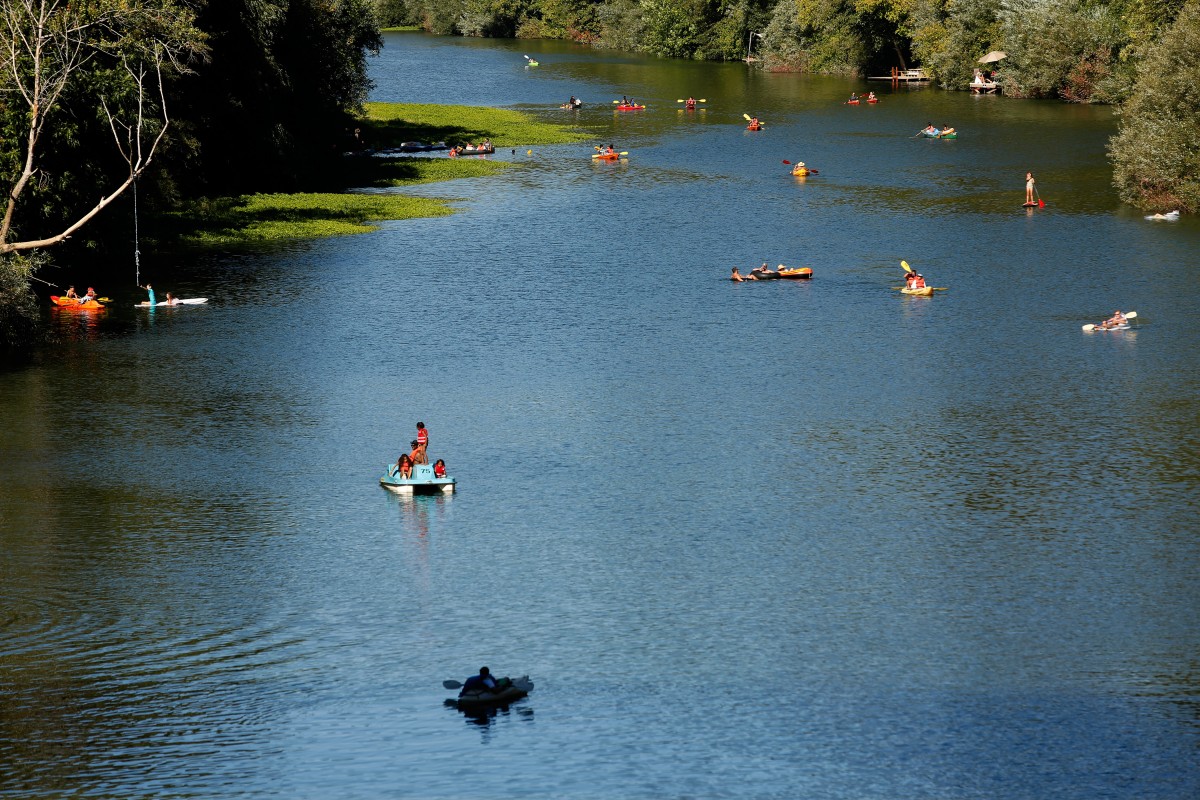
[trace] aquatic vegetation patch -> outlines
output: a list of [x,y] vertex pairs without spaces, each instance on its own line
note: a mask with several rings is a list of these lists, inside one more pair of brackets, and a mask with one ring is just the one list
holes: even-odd
[[394,147],[405,141],[461,143],[476,142],[489,138],[497,148],[570,143],[590,140],[592,136],[574,127],[540,120],[530,113],[515,110],[472,106],[373,102],[365,104],[364,134],[370,146],[381,148]]
[[[373,222],[442,216],[454,213],[448,204],[456,199],[417,197],[391,192],[350,192],[260,194],[197,200],[161,218],[161,238],[173,239],[183,244],[209,246],[291,239],[309,239],[369,232],[377,229]],[[348,166],[347,175],[361,178],[357,185],[368,188],[395,188],[448,180],[490,175],[511,167],[509,163],[481,160],[434,158],[373,159],[363,158]]]

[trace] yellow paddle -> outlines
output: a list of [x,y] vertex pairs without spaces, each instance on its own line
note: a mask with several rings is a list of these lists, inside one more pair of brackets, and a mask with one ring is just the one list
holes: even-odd
[[[707,102],[706,99],[701,98],[703,99],[698,99],[696,102],[704,103]],[[676,103],[681,103],[686,102],[682,99],[677,99]]]
[[905,260],[901,260],[901,265],[906,272],[912,273],[913,271],[909,264]]

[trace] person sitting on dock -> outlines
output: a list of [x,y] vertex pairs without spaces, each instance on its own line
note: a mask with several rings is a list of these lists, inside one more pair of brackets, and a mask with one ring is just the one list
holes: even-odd
[[435,478],[441,479],[446,477],[446,467],[443,459],[439,459],[435,462],[433,470]]
[[412,460],[408,454],[401,454],[397,462],[395,471],[393,474],[398,477],[405,479],[411,479],[412,475]]
[[416,440],[412,440],[411,445],[411,450],[409,457],[414,465],[423,465],[428,463],[425,446]]

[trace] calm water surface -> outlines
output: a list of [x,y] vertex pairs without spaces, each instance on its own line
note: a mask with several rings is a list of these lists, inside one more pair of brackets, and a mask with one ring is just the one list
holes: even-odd
[[[1200,795],[1200,591],[1197,223],[1153,224],[1115,201],[1102,151],[1114,128],[1109,110],[878,86],[879,106],[841,105],[860,81],[752,73],[743,66],[669,62],[540,43],[479,42],[391,34],[373,67],[377,100],[512,105],[553,115],[571,93],[586,100],[578,122],[631,155],[617,164],[592,163],[590,145],[506,149],[496,157],[521,163],[501,177],[425,186],[421,193],[461,199],[452,218],[384,224],[378,233],[250,253],[143,257],[143,276],[181,296],[210,296],[208,307],[135,312],[133,282],[101,291],[121,301],[98,323],[51,317],[64,342],[0,379],[0,797],[703,798],[1189,798]],[[454,497],[396,499],[376,479],[411,438],[420,419],[461,485]],[[480,719],[444,707],[443,679],[462,679],[483,664],[536,682],[531,698]],[[813,281],[732,285],[725,276],[764,261],[814,268]],[[899,297],[900,258],[948,290],[928,299]],[[1119,308],[1140,312],[1136,331],[1088,335],[1079,329]],[[961,130],[957,142],[911,139],[929,120]],[[1034,170],[1046,210],[1022,211],[1025,170]],[[648,103],[645,113],[617,114],[609,102],[626,94]],[[821,175],[794,180],[782,160],[805,160]],[[688,115],[674,101],[692,94],[709,103]],[[746,133],[742,113],[760,115],[766,130]]]

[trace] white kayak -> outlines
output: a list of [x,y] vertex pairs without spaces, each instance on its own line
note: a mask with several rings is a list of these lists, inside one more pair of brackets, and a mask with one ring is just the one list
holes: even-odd
[[[1121,324],[1114,326],[1105,326],[1103,323],[1099,324],[1086,324],[1082,326],[1082,330],[1086,332],[1097,331],[1121,331],[1128,330],[1132,327],[1127,321]],[[1138,315],[1136,311],[1132,311],[1124,314],[1126,320],[1137,318]]]
[[[170,301],[164,301],[153,304],[157,307],[185,305],[195,305],[207,303],[208,298],[189,298],[181,299],[177,298]],[[146,308],[151,306],[148,300],[134,305],[137,307]]]

